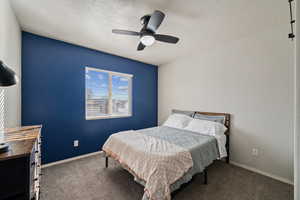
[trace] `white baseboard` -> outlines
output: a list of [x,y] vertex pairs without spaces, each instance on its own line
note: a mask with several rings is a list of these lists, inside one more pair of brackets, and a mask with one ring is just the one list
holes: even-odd
[[65,163],[80,159],[96,155],[100,155],[104,153],[101,151],[97,151],[99,152],[95,152],[87,154],[86,154],[79,156],[74,157],[67,159],[62,160],[55,162],[49,163],[41,166],[43,167],[41,168],[46,168],[52,166]]
[[[290,180],[271,174],[249,166],[232,161],[230,161],[230,164],[240,167],[253,172],[269,177],[282,182],[292,185],[294,185],[294,183]],[[55,162],[50,163],[43,165],[42,164],[42,168],[46,168],[52,166],[61,164],[84,158],[96,155],[100,155],[103,154],[103,151],[97,151],[99,152],[95,152],[74,157],[67,159],[62,160]]]
[[240,167],[253,172],[269,177],[282,182],[292,185],[294,185],[294,184],[291,180],[277,176],[260,170],[253,167],[252,167],[242,164],[232,161],[230,161],[230,164]]

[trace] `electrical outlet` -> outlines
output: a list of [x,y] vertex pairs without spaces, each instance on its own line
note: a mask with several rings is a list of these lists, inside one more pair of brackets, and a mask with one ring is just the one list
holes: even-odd
[[74,140],[73,145],[74,147],[78,147],[79,145],[79,141],[78,140]]
[[252,151],[252,155],[254,156],[258,156],[259,152],[257,148],[253,148]]

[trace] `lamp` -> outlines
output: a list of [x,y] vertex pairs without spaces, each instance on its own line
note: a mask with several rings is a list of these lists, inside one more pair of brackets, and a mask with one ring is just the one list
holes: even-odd
[[5,87],[12,86],[16,84],[17,84],[18,80],[18,78],[13,70],[12,70],[7,66],[0,60],[0,87]]
[[[7,66],[0,60],[0,87],[5,87],[12,86],[18,83],[18,78],[14,71]],[[4,142],[4,132],[0,132],[0,153],[2,153],[8,151],[8,144]]]

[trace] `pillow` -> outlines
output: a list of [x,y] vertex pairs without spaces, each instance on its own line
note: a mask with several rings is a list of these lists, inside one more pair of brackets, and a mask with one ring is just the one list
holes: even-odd
[[172,127],[175,128],[182,129],[188,125],[189,123],[193,118],[190,117],[182,114],[171,114],[168,118],[163,125],[164,126]]
[[190,117],[193,117],[195,112],[193,111],[187,111],[174,109],[172,110],[172,114],[173,114],[177,113],[175,114],[181,114],[186,115]]
[[216,122],[223,124],[225,123],[225,116],[211,116],[198,113],[194,113],[196,114],[192,117],[196,119],[211,121]]
[[216,122],[204,120],[196,119],[192,119],[189,123],[184,129],[187,130],[198,133],[208,135],[214,136],[219,135],[223,135],[227,129],[223,124]]

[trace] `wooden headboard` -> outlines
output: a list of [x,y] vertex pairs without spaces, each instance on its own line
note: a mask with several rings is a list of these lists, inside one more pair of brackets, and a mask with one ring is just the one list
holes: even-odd
[[226,162],[229,163],[230,155],[229,157],[230,153],[230,144],[229,146],[230,142],[229,138],[230,132],[230,114],[226,113],[218,113],[208,112],[204,112],[196,111],[195,114],[200,114],[210,116],[221,116],[225,118],[224,124],[227,128],[227,130],[224,134],[226,135],[226,148],[228,156],[227,155]]

